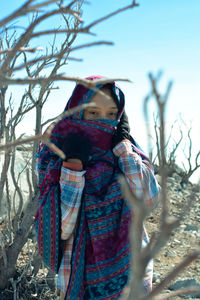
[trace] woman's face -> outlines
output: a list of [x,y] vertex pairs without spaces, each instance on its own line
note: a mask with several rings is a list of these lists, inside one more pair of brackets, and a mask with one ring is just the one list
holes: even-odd
[[94,107],[89,107],[86,109],[85,110],[83,116],[84,120],[106,119],[109,120],[115,120],[117,119],[118,109],[116,104],[113,98],[112,98],[110,90],[106,89],[102,89],[102,90],[105,94],[109,96],[109,98],[104,96],[104,95],[98,93],[93,96],[89,103],[95,103],[96,106]]

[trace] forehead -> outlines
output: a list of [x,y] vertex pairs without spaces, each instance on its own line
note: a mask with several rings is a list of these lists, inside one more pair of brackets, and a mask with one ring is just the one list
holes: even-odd
[[97,107],[106,107],[106,108],[108,107],[117,108],[117,106],[114,99],[113,98],[111,94],[111,91],[108,89],[101,89],[101,92],[103,92],[103,94],[101,93],[97,93],[93,96],[89,102],[93,102],[95,103]]

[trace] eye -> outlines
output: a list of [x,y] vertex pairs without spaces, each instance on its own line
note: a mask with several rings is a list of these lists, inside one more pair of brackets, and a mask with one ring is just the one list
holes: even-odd
[[100,118],[99,117],[99,112],[97,110],[93,110],[89,109],[91,110],[86,110],[84,113],[84,119],[88,120],[92,120]]
[[99,114],[98,111],[94,110],[89,110],[91,111],[87,111],[86,116],[87,119],[91,119],[91,120],[99,118]]
[[116,119],[117,115],[117,112],[110,112],[108,115],[110,119]]
[[95,111],[89,111],[88,114],[93,115],[97,115],[99,114]]

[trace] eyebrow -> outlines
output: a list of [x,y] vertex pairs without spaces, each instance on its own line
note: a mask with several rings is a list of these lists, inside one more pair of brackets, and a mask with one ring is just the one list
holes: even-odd
[[98,110],[100,109],[96,106],[92,107],[87,107],[86,110]]
[[[93,106],[95,107],[91,107],[85,108],[88,110],[99,110],[101,109],[97,106]],[[118,108],[116,107],[109,107],[108,109],[118,110]]]

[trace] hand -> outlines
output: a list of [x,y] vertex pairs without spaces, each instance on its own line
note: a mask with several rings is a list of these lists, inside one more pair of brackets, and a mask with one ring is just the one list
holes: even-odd
[[83,165],[83,167],[84,169],[87,165],[90,153],[91,153],[92,146],[89,140],[84,137],[81,135],[73,133],[70,133],[66,138],[61,148],[65,155],[66,156],[65,161],[71,161],[77,159],[81,161]]
[[113,137],[113,142],[112,144],[113,148],[119,143],[123,140],[125,139],[129,139],[130,137],[130,129],[127,115],[126,115],[125,111],[124,111],[120,119],[120,121],[117,127],[117,129]]

